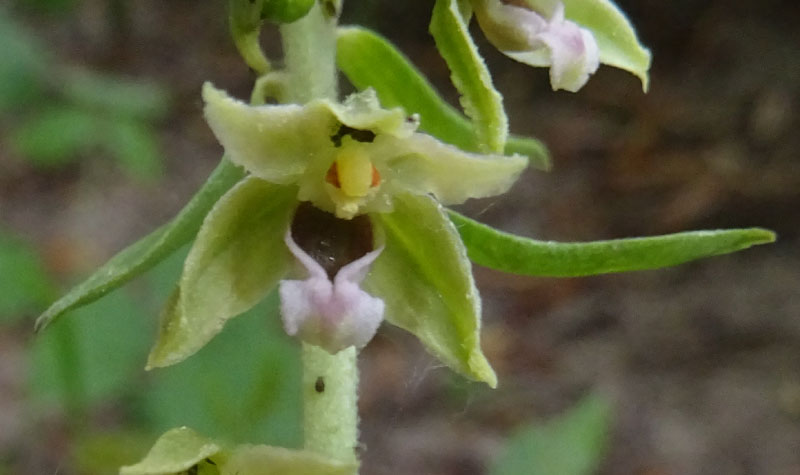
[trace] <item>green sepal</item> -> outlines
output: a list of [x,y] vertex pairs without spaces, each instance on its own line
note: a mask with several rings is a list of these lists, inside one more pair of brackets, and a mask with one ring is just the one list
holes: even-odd
[[[373,31],[359,27],[343,27],[338,29],[337,60],[339,67],[353,85],[360,90],[372,88],[376,91],[383,107],[402,107],[408,114],[420,114],[420,129],[447,143],[468,151],[479,151],[479,141],[472,123],[455,108],[443,100],[426,78],[408,59],[387,40]],[[549,171],[551,165],[547,148],[538,140],[511,135],[505,145],[505,154],[520,154],[529,157],[531,166]]]
[[[647,92],[649,85],[649,70],[651,62],[651,53],[639,41],[633,27],[623,12],[611,0],[562,0],[565,8],[565,17],[575,22],[591,31],[598,45],[600,62],[615,67],[628,71],[637,76],[641,81],[643,90]],[[540,0],[526,0],[530,3],[534,3]]]
[[[133,465],[125,466],[120,469],[120,475],[165,475],[183,473],[200,464],[209,465],[218,463],[217,459],[224,460],[223,449],[220,444],[196,433],[187,427],[182,427],[169,430],[158,439],[143,460]],[[210,464],[207,460],[211,460]]]
[[468,31],[469,16],[464,13],[470,10],[466,0],[436,0],[429,29],[434,38],[437,48],[450,69],[452,82],[461,94],[461,104],[467,115],[472,119],[478,140],[478,145],[482,152],[500,152],[504,151],[508,130],[508,122],[502,102],[502,95],[494,88],[490,74]]
[[773,232],[759,228],[687,232],[658,236],[586,242],[566,243],[535,240],[503,232],[470,219],[453,211],[449,211],[451,219],[455,224],[468,251],[469,257],[476,264],[510,273],[533,276],[570,277],[653,269],[672,266],[702,258],[735,252],[756,245],[774,242],[776,237]]
[[167,366],[181,361],[200,349],[221,330],[227,321],[252,307],[268,294],[288,269],[291,258],[283,240],[297,201],[295,187],[275,185],[251,176],[241,181],[222,197],[208,214],[186,259],[178,288],[170,298],[163,314],[158,337],[148,360],[148,368]]
[[433,354],[450,367],[471,379],[485,382],[492,387],[496,387],[496,376],[481,350],[479,340],[481,303],[471,272],[471,265],[457,232],[441,205],[429,196],[399,195],[395,197],[395,208],[393,213],[372,215],[385,237],[385,249],[375,262],[370,273],[364,282],[364,287],[372,294],[383,299],[386,305],[385,317],[387,321],[409,331],[419,338]]
[[180,212],[169,222],[120,252],[98,269],[88,278],[50,306],[37,320],[36,327],[37,331],[44,329],[55,319],[70,310],[91,303],[156,265],[179,248],[194,238],[203,220],[208,212],[221,196],[244,175],[242,170],[224,158],[203,186]]

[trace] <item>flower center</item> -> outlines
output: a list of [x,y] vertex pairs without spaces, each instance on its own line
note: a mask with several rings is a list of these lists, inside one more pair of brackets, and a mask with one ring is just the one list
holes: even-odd
[[361,151],[356,153],[340,153],[328,171],[325,178],[327,182],[341,189],[346,196],[355,198],[366,196],[370,188],[380,185],[381,178],[379,172],[370,161],[367,155]]
[[381,175],[372,163],[367,153],[362,147],[352,146],[345,144],[341,148],[326,175],[325,180],[342,191],[346,197],[359,198],[366,196],[371,188],[378,186],[381,181]]

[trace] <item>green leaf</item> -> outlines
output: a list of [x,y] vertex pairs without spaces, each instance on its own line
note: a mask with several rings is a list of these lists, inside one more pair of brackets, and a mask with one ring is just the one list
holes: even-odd
[[25,156],[35,165],[41,167],[55,167],[64,165],[77,158],[78,154],[86,151],[97,144],[99,139],[97,132],[102,123],[93,113],[82,109],[56,106],[45,109],[39,112],[16,129],[11,136],[11,143],[17,152]]
[[125,466],[120,469],[120,475],[166,475],[184,472],[209,458],[215,457],[223,451],[221,445],[214,441],[198,434],[188,427],[180,427],[168,431],[159,438],[143,460],[133,465]]
[[565,7],[565,17],[590,30],[594,36],[598,46],[601,63],[628,71],[637,76],[641,81],[643,89],[646,93],[649,85],[649,71],[651,60],[651,54],[639,41],[633,27],[623,12],[612,2],[608,0],[562,0]]
[[539,475],[557,474],[562,475],[590,475],[595,473],[607,449],[611,420],[611,406],[606,400],[598,396],[589,396],[568,412],[542,425],[534,425],[522,429],[508,441],[505,451],[492,465],[488,475],[520,475],[524,474]]
[[126,172],[139,180],[151,182],[163,175],[162,157],[154,130],[142,121],[133,119],[121,119],[112,121],[106,125],[108,132],[104,137],[108,149],[115,157]]
[[773,242],[776,236],[773,232],[758,228],[709,231],[693,231],[660,236],[611,240],[580,243],[562,243],[550,241],[539,241],[503,232],[472,220],[451,210],[450,217],[455,224],[468,251],[469,258],[477,264],[511,273],[535,276],[569,277],[661,268],[676,265],[700,258],[735,252],[755,245]]
[[287,270],[291,259],[283,239],[297,201],[295,187],[275,185],[251,176],[244,179],[221,198],[207,216],[187,257],[178,288],[170,298],[163,315],[159,336],[148,361],[148,368],[167,366],[181,361],[196,352],[220,331],[228,320],[251,308],[268,294]]
[[385,234],[385,249],[376,261],[363,286],[369,291],[386,302],[386,320],[415,334],[435,356],[457,371],[472,379],[485,382],[490,386],[496,386],[496,376],[481,350],[479,341],[480,319],[480,299],[472,277],[470,264],[458,234],[441,206],[429,196],[400,195],[395,197],[395,208],[392,213],[372,215]]
[[66,98],[83,108],[94,109],[113,114],[131,118],[148,119],[155,119],[163,117],[168,110],[169,102],[166,90],[157,84],[134,78],[126,78],[103,75],[85,70],[72,70],[67,72],[60,78],[63,82],[63,92]]
[[356,475],[358,471],[358,465],[353,463],[345,463],[334,460],[314,452],[303,450],[296,450],[262,445],[238,446],[222,466],[222,475],[229,475]]
[[[338,29],[337,58],[339,67],[355,87],[361,90],[371,87],[375,89],[383,107],[402,107],[409,114],[420,114],[420,129],[446,142],[468,151],[479,151],[479,140],[471,122],[456,109],[444,101],[418,69],[386,39],[371,30],[358,27],[344,27]],[[518,153],[529,157],[532,166],[542,169],[550,169],[550,160],[546,147],[537,140],[510,136],[505,147],[505,154]]]
[[149,269],[186,243],[193,239],[207,213],[220,197],[243,176],[243,171],[224,158],[208,180],[176,217],[169,222],[120,252],[97,270],[88,278],[50,306],[38,319],[36,323],[37,331],[43,329],[63,313],[96,300]]
[[11,323],[25,316],[27,312],[33,311],[48,301],[55,291],[52,281],[47,273],[37,252],[31,245],[5,232],[0,229],[0,277],[0,310],[0,323]]
[[461,94],[461,103],[467,115],[472,119],[478,140],[478,146],[486,149],[480,151],[503,152],[508,130],[508,125],[500,94],[493,86],[490,74],[468,31],[468,22],[469,16],[465,16],[462,10],[469,7],[464,0],[436,0],[429,29],[434,38],[438,50],[450,68],[452,82]]

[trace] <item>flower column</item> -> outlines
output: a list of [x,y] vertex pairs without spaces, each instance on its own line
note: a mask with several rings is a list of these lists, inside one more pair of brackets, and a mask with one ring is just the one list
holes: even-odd
[[[302,352],[303,368],[304,434],[305,448],[347,462],[355,462],[358,439],[358,422],[357,399],[358,373],[356,360],[357,350],[352,346],[333,355],[319,347],[304,343]],[[336,66],[336,19],[340,5],[332,1],[323,1],[316,4],[304,18],[281,27],[281,32],[285,54],[287,78],[285,92],[287,101],[302,104],[317,98],[337,99]]]

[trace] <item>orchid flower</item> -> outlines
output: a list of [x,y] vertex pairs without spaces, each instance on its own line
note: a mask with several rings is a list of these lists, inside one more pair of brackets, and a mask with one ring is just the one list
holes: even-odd
[[[350,346],[362,347],[371,339],[383,318],[417,334],[433,353],[466,375],[494,384],[495,378],[479,347],[480,304],[463,244],[441,205],[460,203],[469,198],[493,196],[507,191],[527,164],[525,156],[482,155],[466,152],[417,131],[418,120],[401,109],[382,109],[371,89],[352,95],[342,103],[319,99],[306,104],[248,106],[206,83],[203,92],[206,120],[232,162],[245,168],[250,174],[223,196],[207,217],[185,264],[183,276],[163,318],[161,334],[150,358],[151,367],[171,364],[191,355],[217,333],[228,319],[251,308],[279,282],[282,318],[287,332],[334,353]],[[332,241],[358,249],[337,254],[329,248]],[[285,280],[291,269],[304,269],[302,280]]]
[[520,62],[534,66],[550,67],[550,79],[553,90],[563,89],[574,92],[580,89],[599,66],[599,49],[592,32],[565,18],[563,2],[547,0],[529,0],[521,2],[521,6],[505,3],[500,0],[474,0],[473,3],[479,24],[489,40],[504,54]]

